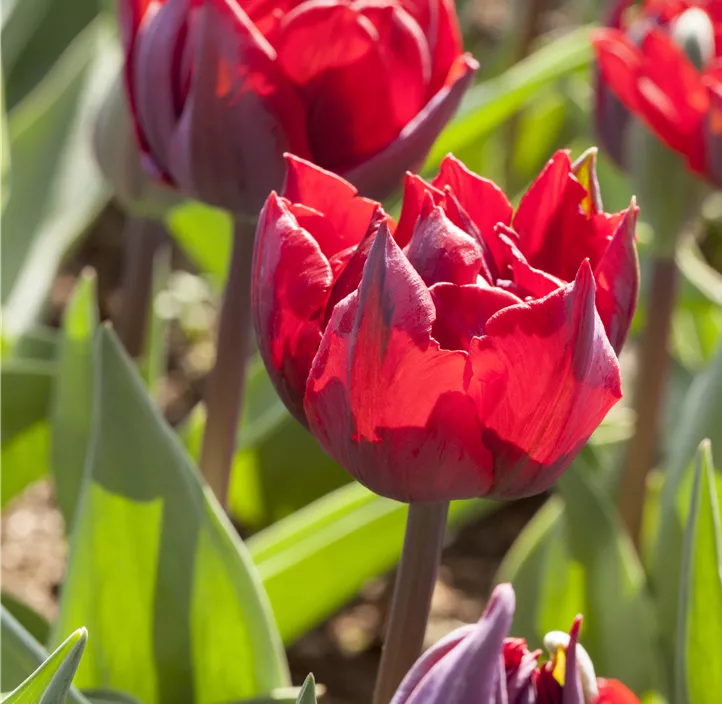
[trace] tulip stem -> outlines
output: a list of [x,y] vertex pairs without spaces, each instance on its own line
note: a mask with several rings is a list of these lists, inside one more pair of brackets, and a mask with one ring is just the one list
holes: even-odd
[[647,477],[655,462],[660,418],[669,362],[668,345],[677,287],[677,267],[673,256],[656,256],[651,259],[651,283],[648,295],[646,323],[637,364],[638,374],[635,386],[633,401],[636,416],[634,433],[628,445],[621,476],[619,495],[619,512],[636,548],[640,549],[642,524],[645,501]]
[[131,357],[138,358],[142,353],[148,321],[148,313],[151,305],[154,257],[156,251],[165,238],[166,233],[162,222],[129,214],[126,221],[123,246],[123,268],[121,286],[121,311],[116,324],[118,334],[126,350]]
[[396,577],[385,641],[373,700],[373,704],[388,704],[399,685],[422,651],[428,617],[442,550],[449,502],[410,504],[402,554]]
[[207,416],[199,463],[200,471],[223,507],[227,506],[227,495],[240,415],[243,404],[247,360],[251,337],[250,286],[255,221],[237,219],[234,232],[231,258],[227,282],[218,325],[216,362],[208,377],[205,398]]

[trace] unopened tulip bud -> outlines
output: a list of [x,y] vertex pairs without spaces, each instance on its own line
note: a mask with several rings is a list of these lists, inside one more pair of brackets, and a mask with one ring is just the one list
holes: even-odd
[[637,697],[617,680],[597,679],[591,659],[588,654],[578,642],[582,617],[577,617],[569,633],[552,632],[543,640],[550,654],[549,661],[539,664],[540,650],[529,651],[524,639],[507,637],[516,604],[512,585],[502,584],[495,589],[481,618],[476,624],[462,627],[449,634],[421,656],[402,682],[392,700],[392,704],[499,704],[503,702],[531,704],[639,704]]
[[139,216],[154,218],[161,218],[168,209],[180,201],[180,196],[172,189],[151,176],[143,166],[141,153],[137,144],[124,90],[122,84],[122,77],[118,76],[111,85],[99,110],[94,127],[93,140],[96,159],[104,176],[113,188],[116,197],[129,212]]

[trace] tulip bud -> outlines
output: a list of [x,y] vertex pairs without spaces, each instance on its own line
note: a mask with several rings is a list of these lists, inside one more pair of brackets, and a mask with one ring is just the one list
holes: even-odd
[[120,74],[111,85],[99,110],[94,127],[93,139],[94,149],[97,161],[104,176],[113,188],[116,196],[126,209],[135,215],[153,218],[161,218],[166,211],[180,200],[179,195],[173,190],[150,176],[142,164],[142,156],[137,144]]
[[503,584],[496,587],[480,620],[476,623],[455,630],[433,646],[419,658],[402,682],[392,700],[392,704],[497,704],[501,702],[536,704],[639,704],[638,698],[617,680],[597,679],[591,657],[578,642],[582,618],[577,616],[569,633],[553,631],[544,638],[544,644],[550,654],[549,660],[539,665],[540,650],[529,651],[524,639],[507,637],[513,618],[515,598],[511,585]]

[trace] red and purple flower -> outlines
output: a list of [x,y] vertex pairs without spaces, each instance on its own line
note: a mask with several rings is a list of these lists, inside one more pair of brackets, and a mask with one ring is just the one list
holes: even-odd
[[252,288],[254,317],[260,351],[277,390],[292,413],[307,425],[329,454],[372,491],[401,501],[438,501],[474,497],[512,498],[543,492],[562,474],[621,394],[617,354],[625,339],[635,309],[638,281],[635,235],[636,206],[612,215],[603,211],[595,176],[593,151],[573,165],[566,151],[555,153],[515,210],[497,185],[472,173],[450,155],[431,184],[409,173],[398,225],[375,202],[359,197],[350,183],[303,160],[289,156],[289,174],[282,197],[271,193],[261,214],[257,231]]
[[453,0],[288,0],[276,4],[257,0],[119,0],[119,6],[126,57],[126,86],[139,140],[148,168],[161,178],[203,201],[255,217],[269,191],[282,185],[285,171],[283,153],[287,150],[347,177],[364,193],[383,198],[398,186],[406,169],[418,165],[457,106],[478,64],[463,52]]

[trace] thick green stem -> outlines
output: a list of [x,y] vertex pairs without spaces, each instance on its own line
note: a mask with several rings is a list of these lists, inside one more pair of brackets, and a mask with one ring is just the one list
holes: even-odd
[[424,637],[442,549],[449,503],[410,504],[402,555],[395,583],[388,626],[373,700],[374,704],[388,704],[406,674],[422,652]]
[[677,268],[673,257],[657,256],[651,260],[652,277],[648,298],[647,318],[638,359],[638,371],[633,400],[636,417],[635,431],[628,445],[620,481],[619,504],[620,514],[636,547],[640,548],[643,513],[645,501],[647,477],[655,462],[660,419],[668,369],[668,345],[677,287]]
[[237,220],[235,229],[229,273],[219,320],[215,365],[208,378],[205,397],[207,416],[199,464],[201,472],[221,504],[226,506],[231,467],[235,450],[238,424],[243,403],[248,352],[251,338],[250,284],[255,222]]
[[145,336],[148,324],[148,316],[151,303],[154,259],[155,253],[166,237],[163,222],[128,214],[126,222],[126,229],[124,235],[124,256],[121,289],[121,311],[116,324],[118,334],[129,355],[137,358],[142,354]]

